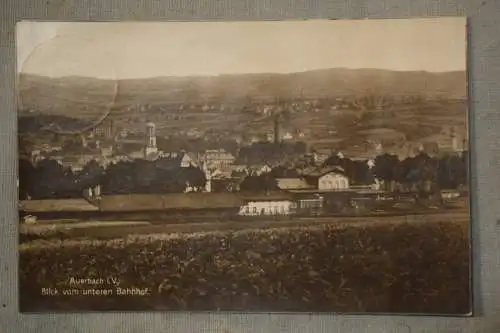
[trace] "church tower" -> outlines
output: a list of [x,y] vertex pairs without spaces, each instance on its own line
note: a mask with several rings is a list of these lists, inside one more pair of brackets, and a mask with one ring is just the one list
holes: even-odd
[[149,155],[157,153],[158,151],[156,144],[156,127],[154,123],[150,122],[149,121],[146,125],[146,130],[145,147],[144,154],[146,159]]

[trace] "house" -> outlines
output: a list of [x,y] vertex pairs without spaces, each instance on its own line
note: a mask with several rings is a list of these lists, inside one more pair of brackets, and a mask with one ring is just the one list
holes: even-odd
[[141,150],[137,151],[135,151],[128,154],[128,155],[132,160],[136,159],[140,159],[144,158],[144,152]]
[[349,188],[349,179],[345,175],[334,172],[328,172],[318,178],[318,190],[344,190]]
[[223,149],[215,149],[213,150],[208,150],[203,154],[202,159],[207,164],[209,168],[220,168],[225,167],[231,165],[235,162],[236,158],[230,153]]
[[118,155],[115,155],[109,159],[111,163],[114,163],[131,161],[131,158],[127,155],[122,154]]
[[276,194],[270,194],[251,196],[245,196],[243,200],[245,202],[240,208],[238,215],[243,216],[285,216],[293,214],[296,208],[296,204],[291,195],[284,193],[278,193]]
[[215,168],[207,170],[210,172],[211,178],[216,179],[230,179],[232,176],[233,171],[229,168]]
[[442,190],[441,192],[441,196],[443,200],[451,200],[456,199],[460,197],[460,192],[456,190]]
[[41,159],[41,151],[37,149],[36,150],[32,150],[30,154],[31,161],[35,163]]
[[33,215],[26,215],[25,217],[24,215],[23,222],[26,224],[36,224],[37,220],[37,217]]
[[163,160],[170,161],[174,163],[183,168],[194,167],[199,167],[200,164],[194,154],[183,152],[172,152],[168,153],[161,153],[160,156]]
[[49,153],[58,152],[62,150],[62,146],[53,146],[49,144],[45,143],[37,147],[35,147],[35,149],[39,149],[42,153],[43,152]]
[[191,129],[187,131],[186,136],[190,137],[191,138],[198,138],[202,136],[203,134],[200,130],[196,129]]
[[292,134],[288,132],[286,133],[282,136],[283,141],[284,140],[292,140],[293,138],[293,134]]
[[292,190],[309,189],[313,189],[316,187],[314,186],[309,183],[303,178],[295,177],[297,178],[276,178],[277,183],[278,187],[282,190]]
[[82,170],[85,163],[84,159],[83,159],[79,156],[64,156],[60,158],[58,156],[53,158],[54,159],[61,165],[65,168],[68,168],[75,172],[77,171],[81,171]]
[[327,151],[324,150],[320,151],[319,151],[313,154],[314,161],[316,165],[321,165],[331,156],[332,152],[331,151]]
[[349,189],[349,180],[344,171],[343,168],[336,166],[332,167],[322,168],[312,172],[305,175],[305,179],[310,183],[308,184],[314,184],[318,190],[345,190]]
[[245,165],[234,164],[229,168],[233,171],[231,172],[237,172],[246,173],[247,171],[247,166]]
[[109,145],[110,146],[102,147],[100,148],[100,152],[102,156],[107,157],[109,157],[113,155],[113,146]]
[[249,166],[248,169],[248,173],[252,175],[257,175],[257,176],[262,174],[267,173],[272,171],[272,169],[269,165],[263,164],[265,165],[257,165]]
[[193,154],[187,153],[180,153],[182,154],[180,166],[184,168],[191,167],[198,167],[199,165],[199,164],[196,158]]

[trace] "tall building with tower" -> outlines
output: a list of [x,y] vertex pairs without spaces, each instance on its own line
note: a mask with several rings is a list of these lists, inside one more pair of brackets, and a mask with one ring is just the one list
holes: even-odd
[[211,172],[208,167],[208,163],[207,162],[203,162],[202,166],[202,170],[204,173],[206,180],[204,191],[207,192],[212,192],[212,176]]
[[150,122],[149,122],[147,123],[146,124],[146,128],[145,147],[144,152],[145,158],[146,158],[152,154],[154,154],[158,153],[158,149],[156,143],[156,127],[154,123]]
[[93,128],[92,133],[97,137],[103,138],[106,139],[112,139],[114,135],[114,129],[115,131],[114,125],[114,121],[111,119],[105,119],[104,121],[97,126]]

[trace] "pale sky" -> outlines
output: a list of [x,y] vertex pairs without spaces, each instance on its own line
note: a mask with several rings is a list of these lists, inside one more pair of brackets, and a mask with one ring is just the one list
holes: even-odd
[[165,76],[211,75],[245,73],[286,73],[328,68],[373,68],[397,70],[420,70],[438,72],[466,69],[466,18],[453,18],[370,20],[328,20],[239,22],[158,22],[154,23],[138,22],[103,23],[19,22],[17,28],[17,45],[18,71],[56,77],[74,75],[105,78],[135,78]]

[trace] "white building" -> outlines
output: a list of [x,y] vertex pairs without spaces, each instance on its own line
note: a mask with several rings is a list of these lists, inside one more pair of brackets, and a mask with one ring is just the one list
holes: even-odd
[[210,168],[219,168],[229,166],[235,162],[236,158],[230,153],[223,149],[215,149],[213,150],[208,150],[203,154],[202,159]]
[[318,190],[345,190],[349,188],[349,181],[348,177],[342,174],[334,172],[331,172],[319,177],[318,182]]
[[296,204],[292,200],[288,199],[267,199],[263,198],[249,201],[244,205],[240,209],[238,215],[243,216],[281,216],[290,215],[296,207]]
[[335,166],[337,167],[331,167],[325,168],[311,172],[309,172],[303,176],[308,182],[310,184],[314,184],[318,190],[345,190],[350,188],[349,180],[344,171],[341,167]]
[[197,162],[195,157],[192,155],[188,153],[183,153],[183,155],[181,159],[181,164],[179,165],[183,168],[194,167],[198,167],[198,162]]

